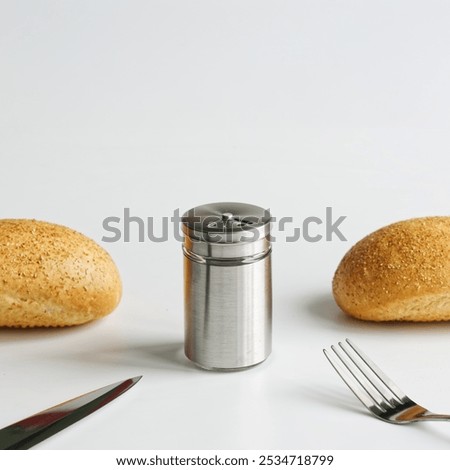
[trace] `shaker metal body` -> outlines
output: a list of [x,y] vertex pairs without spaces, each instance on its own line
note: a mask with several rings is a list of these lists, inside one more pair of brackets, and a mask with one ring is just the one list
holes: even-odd
[[182,220],[184,239],[185,339],[185,355],[202,368],[218,370],[247,368],[265,360],[271,352],[272,316],[271,255],[270,232],[270,213],[260,207],[241,203],[216,203],[196,207],[185,213]]

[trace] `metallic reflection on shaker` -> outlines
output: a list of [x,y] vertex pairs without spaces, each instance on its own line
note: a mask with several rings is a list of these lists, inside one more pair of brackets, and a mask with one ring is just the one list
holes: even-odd
[[264,361],[271,352],[272,322],[271,250],[270,235],[270,212],[260,207],[248,204],[223,202],[198,206],[185,213],[182,217],[184,264],[185,318],[185,353],[188,358],[202,368],[216,370],[233,370],[246,368]]

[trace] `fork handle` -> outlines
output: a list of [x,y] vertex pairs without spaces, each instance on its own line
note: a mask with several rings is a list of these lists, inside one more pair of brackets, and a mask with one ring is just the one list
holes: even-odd
[[415,420],[420,421],[450,421],[450,415],[442,414],[436,414],[427,410],[421,415],[417,416]]
[[397,414],[393,420],[395,423],[400,424],[423,421],[450,421],[450,415],[444,414],[438,414],[431,412],[425,408],[412,402],[407,406],[402,412]]

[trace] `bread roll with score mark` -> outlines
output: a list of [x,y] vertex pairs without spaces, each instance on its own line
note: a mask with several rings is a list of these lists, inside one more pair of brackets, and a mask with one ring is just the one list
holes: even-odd
[[402,221],[380,229],[364,238],[349,250],[338,266],[333,281],[333,294],[337,303],[344,312],[359,319],[375,321],[404,321],[421,322],[450,320],[450,217],[428,217]]
[[0,327],[53,327],[79,325],[104,316],[113,311],[120,301],[121,295],[121,282],[118,270],[108,253],[92,240],[78,232],[63,226],[35,220],[23,219],[2,219],[0,223]]

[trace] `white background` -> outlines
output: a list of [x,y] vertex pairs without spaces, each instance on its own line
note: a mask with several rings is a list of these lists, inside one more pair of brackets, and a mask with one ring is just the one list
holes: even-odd
[[[125,293],[118,309],[103,320],[77,328],[50,330],[0,330],[0,427],[89,390],[142,373],[141,382],[115,402],[39,445],[40,449],[350,449],[444,449],[450,447],[450,428],[444,422],[395,427],[372,418],[336,375],[322,355],[322,348],[350,336],[415,399],[434,411],[450,413],[450,328],[448,324],[371,324],[347,318],[334,304],[329,287],[337,263],[354,242],[382,225],[416,216],[449,215],[450,125],[450,5],[444,1],[174,1],[3,1],[0,5],[0,100],[1,218],[38,218],[70,226],[93,238],[111,253],[121,271]],[[348,241],[286,243],[280,233],[273,252],[274,311],[274,351],[268,362],[241,373],[210,373],[195,368],[183,357],[182,255],[179,241],[102,243],[104,217],[122,216],[125,206],[135,215],[160,219],[199,204],[232,199],[271,208],[274,217],[293,216],[299,224],[307,216],[323,217],[327,206],[347,218],[341,227]]]

